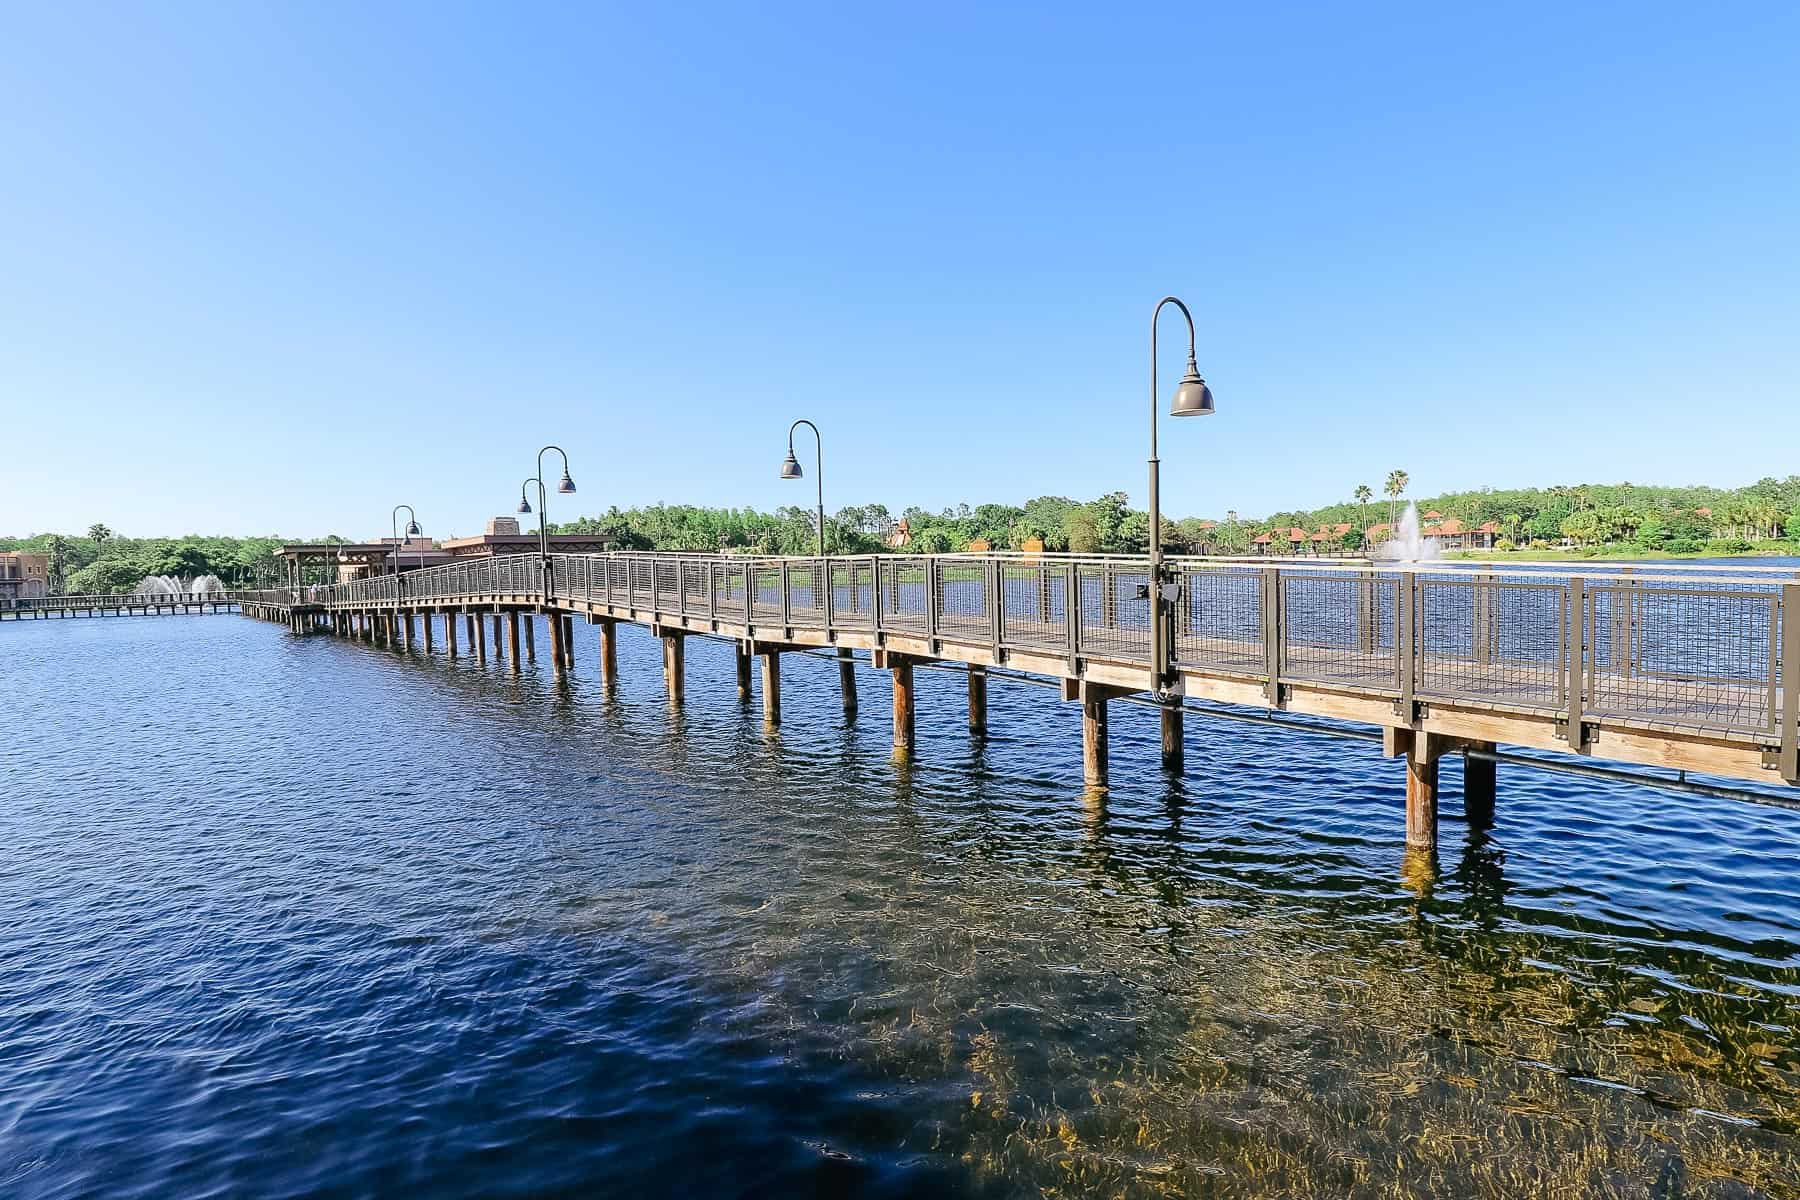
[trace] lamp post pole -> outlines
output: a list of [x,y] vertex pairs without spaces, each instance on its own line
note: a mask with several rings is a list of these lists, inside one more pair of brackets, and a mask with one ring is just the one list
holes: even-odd
[[[554,450],[562,457],[563,471],[557,490],[560,494],[572,494],[577,491],[570,474],[568,457],[561,447],[554,445],[547,445],[538,451],[536,479],[539,488],[540,564],[543,580],[543,593],[547,601],[551,591],[552,579],[547,540],[547,495],[542,480],[542,460],[545,453]],[[520,512],[530,512],[522,490]]]
[[818,487],[816,517],[817,543],[817,554],[822,558],[826,556],[825,529],[822,480],[822,439],[816,426],[810,420],[800,419],[792,424],[788,432],[788,455],[781,468],[780,477],[785,480],[803,478],[803,473],[795,456],[793,442],[794,431],[803,424],[813,432],[815,440],[815,480]]
[[416,520],[416,514],[410,505],[402,504],[394,507],[391,516],[391,531],[394,537],[394,573],[397,578],[400,573],[400,552],[404,543],[401,541],[397,523],[397,514],[402,508],[409,512],[409,521],[406,531],[407,538],[422,535],[422,530]]
[[1150,353],[1151,381],[1149,477],[1148,481],[1150,596],[1151,606],[1152,682],[1154,693],[1162,695],[1169,681],[1170,649],[1168,636],[1170,600],[1165,594],[1161,526],[1157,424],[1159,397],[1157,365],[1157,331],[1159,315],[1165,306],[1175,304],[1186,320],[1189,335],[1186,371],[1177,389],[1171,408],[1171,416],[1209,415],[1215,411],[1210,390],[1197,371],[1195,355],[1195,326],[1188,307],[1177,297],[1167,296],[1158,302],[1153,312]]

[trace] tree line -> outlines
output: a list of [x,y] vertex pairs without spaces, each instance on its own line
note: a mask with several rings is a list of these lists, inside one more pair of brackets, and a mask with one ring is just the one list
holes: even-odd
[[[1483,489],[1416,498],[1419,509],[1458,519],[1471,529],[1491,521],[1499,528],[1498,548],[1644,551],[1681,554],[1793,551],[1800,540],[1800,474],[1735,488],[1584,484],[1522,489]],[[843,507],[826,518],[826,549],[831,554],[958,552],[980,543],[998,549],[1085,553],[1142,553],[1148,548],[1148,514],[1129,506],[1124,492],[1113,492],[1089,501],[1043,495],[1020,505],[990,503],[931,511],[912,505],[895,514],[881,503]],[[122,538],[97,523],[83,533],[0,538],[0,548],[47,554],[53,590],[65,592],[128,592],[148,575],[216,575],[235,586],[282,579],[278,537]],[[815,510],[788,505],[769,514],[748,508],[660,505],[620,509],[551,526],[553,532],[608,535],[619,549],[802,555],[816,552]],[[1164,518],[1163,543],[1170,553],[1247,554],[1264,531],[1349,526],[1331,548],[1354,551],[1363,545],[1364,531],[1395,519],[1411,482],[1406,471],[1389,472],[1378,504],[1371,485],[1357,485],[1346,502],[1249,519],[1232,510],[1213,517]],[[334,534],[316,541],[345,541]]]
[[192,535],[180,538],[126,538],[116,536],[106,525],[96,523],[83,534],[40,534],[27,537],[0,538],[0,551],[16,550],[47,555],[51,588],[54,592],[80,594],[131,592],[146,576],[167,575],[190,579],[211,573],[230,585],[243,586],[280,577],[280,564],[275,552],[284,540],[275,536],[243,538]]

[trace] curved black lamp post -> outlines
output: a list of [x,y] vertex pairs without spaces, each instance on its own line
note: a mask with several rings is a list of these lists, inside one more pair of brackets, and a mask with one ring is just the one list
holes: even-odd
[[792,424],[788,432],[789,446],[787,456],[780,470],[780,478],[784,480],[794,480],[803,478],[803,472],[794,454],[793,435],[798,426],[804,425],[813,432],[815,439],[815,476],[818,489],[817,514],[817,536],[819,557],[824,557],[826,553],[825,542],[825,526],[822,485],[822,439],[816,426],[810,420],[800,419]]
[[391,516],[391,529],[395,541],[394,558],[394,573],[397,577],[400,573],[400,552],[402,545],[397,524],[397,513],[404,508],[409,512],[409,521],[405,534],[409,538],[422,535],[422,530],[416,520],[416,514],[410,505],[402,504],[394,507]]
[[1165,686],[1169,671],[1169,648],[1167,634],[1170,599],[1164,594],[1157,438],[1157,407],[1159,400],[1157,365],[1157,322],[1163,307],[1174,303],[1186,320],[1189,335],[1186,371],[1174,394],[1170,416],[1211,415],[1216,410],[1210,390],[1198,372],[1195,357],[1195,326],[1188,307],[1177,297],[1165,296],[1153,310],[1151,337],[1151,385],[1149,483],[1149,538],[1152,659],[1152,686],[1160,693]]
[[[570,475],[568,455],[559,446],[547,445],[537,453],[537,475],[526,480],[525,484],[536,483],[539,491],[540,561],[544,582],[544,592],[547,599],[549,593],[550,573],[547,537],[547,495],[542,479],[542,460],[545,453],[553,449],[562,457],[563,471],[556,490],[561,494],[574,494],[577,489]],[[517,511],[523,515],[532,512],[522,484],[520,504]]]

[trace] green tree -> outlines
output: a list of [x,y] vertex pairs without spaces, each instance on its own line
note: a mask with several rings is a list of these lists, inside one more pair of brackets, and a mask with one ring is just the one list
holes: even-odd
[[98,547],[102,547],[106,541],[113,537],[113,533],[105,524],[95,523],[88,528],[86,536]]
[[920,554],[942,554],[953,553],[963,548],[957,544],[953,530],[942,525],[931,525],[915,534],[908,548]]
[[1366,508],[1374,493],[1371,487],[1366,484],[1359,484],[1355,489],[1353,494],[1358,507],[1358,524],[1360,528],[1367,528]]
[[65,576],[69,560],[69,541],[61,535],[51,535],[47,542],[49,582],[54,593],[64,593]]
[[153,573],[188,579],[215,572],[211,562],[200,547],[191,543],[184,543],[170,548],[164,555]]
[[1094,554],[1101,550],[1101,534],[1093,512],[1086,506],[1071,508],[1064,514],[1063,541],[1068,552],[1079,554]]

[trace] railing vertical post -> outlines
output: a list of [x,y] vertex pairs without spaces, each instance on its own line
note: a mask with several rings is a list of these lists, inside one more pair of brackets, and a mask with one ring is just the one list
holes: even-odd
[[1779,684],[1781,696],[1779,771],[1783,779],[1790,783],[1800,783],[1800,583],[1787,583],[1782,586],[1779,604],[1781,608],[1779,668]]
[[1396,637],[1396,657],[1400,688],[1401,714],[1409,727],[1417,717],[1416,698],[1425,641],[1422,620],[1424,611],[1421,581],[1416,571],[1401,575],[1397,588],[1396,605],[1403,615],[1404,635]]
[[779,583],[781,602],[781,624],[784,630],[784,636],[791,636],[792,616],[790,562],[784,557],[779,564]]
[[1000,559],[990,558],[986,563],[986,588],[991,634],[991,656],[994,663],[999,664],[1001,657],[1001,649],[1004,639],[1004,613],[1005,605],[1003,568]]
[[1583,752],[1586,742],[1584,715],[1584,693],[1587,685],[1586,672],[1587,647],[1589,642],[1588,605],[1584,579],[1578,576],[1569,579],[1567,631],[1568,651],[1566,697],[1568,716],[1565,738],[1572,752]]
[[1265,697],[1275,704],[1279,704],[1283,633],[1281,620],[1282,582],[1279,568],[1270,567],[1262,569],[1261,608],[1261,630],[1263,642],[1264,671],[1266,676]]
[[1072,561],[1065,565],[1065,593],[1064,606],[1065,634],[1067,643],[1068,665],[1071,678],[1077,674],[1082,646],[1081,631],[1082,604],[1080,574],[1078,565]]
[[879,556],[870,555],[871,577],[871,593],[873,632],[879,637],[883,632],[885,607],[883,598],[881,573],[882,560]]
[[938,583],[940,578],[939,561],[935,556],[925,556],[925,607],[926,629],[930,646],[934,652],[938,649],[939,611]]
[[[1633,674],[1633,599],[1637,585],[1635,580],[1626,578],[1620,580],[1612,593],[1613,601],[1611,652],[1612,667],[1619,675],[1628,677]],[[1627,566],[1621,568],[1621,575],[1631,576],[1633,568]]]
[[832,579],[832,560],[828,557],[820,557],[815,568],[815,586],[823,588],[822,607],[824,625],[828,634],[835,632],[835,597]]

